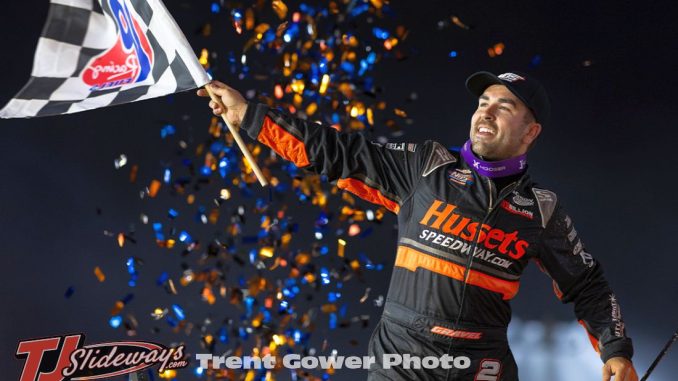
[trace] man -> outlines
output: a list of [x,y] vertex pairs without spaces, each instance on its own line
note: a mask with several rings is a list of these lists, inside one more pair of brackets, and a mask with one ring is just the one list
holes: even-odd
[[[527,173],[526,153],[536,141],[549,114],[550,106],[545,90],[537,81],[523,73],[507,73],[497,76],[487,72],[478,72],[467,78],[466,87],[479,101],[471,121],[470,138],[459,152],[451,152],[439,143],[430,141],[420,145],[403,143],[382,145],[370,142],[363,134],[340,133],[331,128],[302,120],[260,104],[248,104],[238,92],[218,82],[210,87],[220,97],[225,108],[212,101],[209,105],[218,116],[225,111],[229,122],[246,130],[249,135],[300,167],[326,176],[338,186],[397,214],[399,230],[397,256],[383,315],[370,339],[369,353],[378,363],[370,369],[369,380],[518,380],[517,368],[506,339],[506,331],[511,315],[509,301],[518,291],[520,275],[531,258],[552,279],[555,293],[562,302],[574,302],[576,315],[604,363],[602,380],[638,381],[631,360],[633,352],[631,341],[626,335],[618,304],[603,275],[600,264],[587,253],[569,217],[554,192],[536,186]],[[468,357],[472,364],[424,369],[402,366],[386,366],[383,355],[400,353],[413,356]],[[206,96],[206,90],[199,90],[199,95]]]

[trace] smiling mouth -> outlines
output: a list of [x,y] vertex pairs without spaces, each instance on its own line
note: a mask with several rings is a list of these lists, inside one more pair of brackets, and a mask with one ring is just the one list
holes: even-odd
[[482,125],[477,127],[476,131],[478,135],[487,136],[493,136],[496,134],[495,129]]

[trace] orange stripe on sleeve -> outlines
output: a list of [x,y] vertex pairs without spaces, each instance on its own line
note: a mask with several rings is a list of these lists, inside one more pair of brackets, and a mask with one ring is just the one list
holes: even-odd
[[[395,266],[402,267],[414,272],[418,268],[422,268],[463,282],[464,278],[465,268],[456,264],[404,246],[399,246],[396,259]],[[519,287],[519,281],[509,281],[497,278],[474,270],[469,270],[468,283],[488,290],[502,294],[504,300],[512,299],[517,294]]]
[[286,160],[293,162],[296,166],[301,168],[310,165],[304,143],[271,120],[268,116],[266,116],[260,132],[258,136],[258,140],[272,149]]
[[387,209],[396,214],[399,212],[399,204],[387,198],[378,190],[369,186],[362,181],[350,178],[345,179],[338,179],[337,184],[338,188],[346,190],[369,202],[386,207]]
[[589,332],[583,320],[578,320],[578,323],[584,328],[593,347],[595,351],[599,354],[600,354],[599,342],[598,339]]

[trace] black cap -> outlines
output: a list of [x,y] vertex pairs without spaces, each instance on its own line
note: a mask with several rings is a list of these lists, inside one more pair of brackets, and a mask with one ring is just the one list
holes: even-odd
[[535,79],[521,72],[509,72],[501,74],[497,76],[488,72],[482,71],[472,74],[466,81],[466,87],[472,94],[478,97],[490,86],[496,84],[505,86],[529,108],[534,115],[537,122],[543,124],[547,122],[550,115],[550,103],[546,92],[542,85]]

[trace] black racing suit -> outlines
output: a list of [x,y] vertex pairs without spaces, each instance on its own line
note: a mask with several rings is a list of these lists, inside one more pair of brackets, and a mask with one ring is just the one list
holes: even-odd
[[[555,293],[563,303],[573,302],[577,318],[586,330],[593,345],[603,361],[616,356],[631,358],[633,351],[631,341],[626,335],[618,304],[604,277],[600,264],[587,252],[555,193],[538,187],[526,173],[500,191],[490,178],[479,175],[458,154],[433,141],[422,144],[394,143],[383,145],[369,141],[362,133],[341,133],[332,128],[299,119],[261,104],[249,104],[242,126],[251,137],[268,146],[285,159],[306,170],[325,175],[339,187],[397,214],[399,230],[397,255],[383,314],[370,340],[369,354],[376,357],[376,365],[370,369],[369,378],[373,380],[518,380],[517,369],[506,340],[506,329],[511,317],[510,300],[517,294],[521,275],[529,260],[533,260],[552,279]],[[460,361],[454,369],[411,369],[417,366],[385,366],[382,354],[407,353],[413,356],[467,356],[471,361],[470,366]]]

